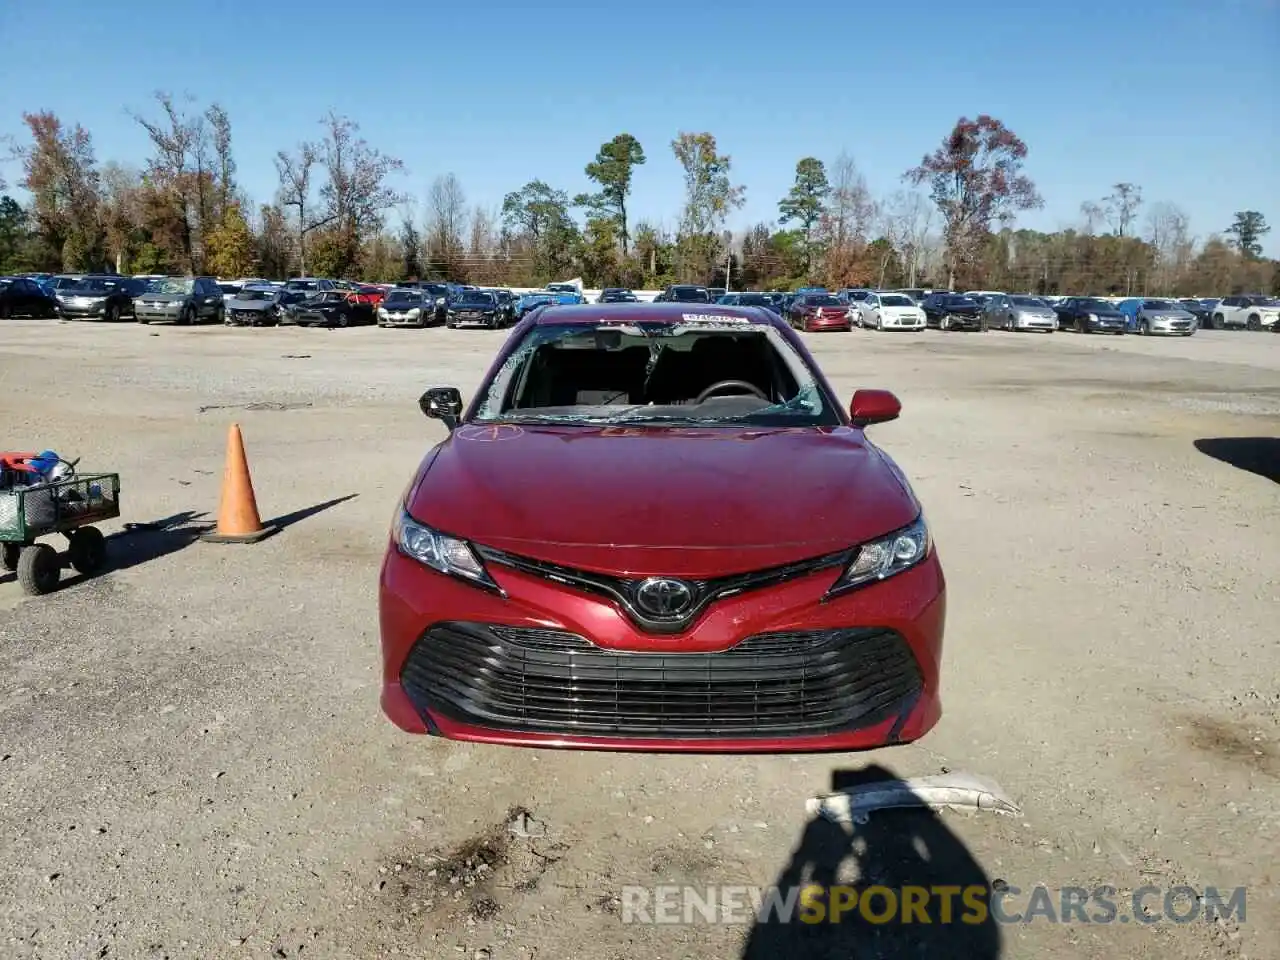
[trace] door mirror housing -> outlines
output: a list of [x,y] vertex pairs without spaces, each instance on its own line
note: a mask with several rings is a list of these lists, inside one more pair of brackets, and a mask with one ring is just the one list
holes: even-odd
[[853,425],[861,427],[893,420],[898,418],[901,412],[901,403],[891,391],[876,389],[859,389],[854,393],[850,407],[850,414]]
[[451,432],[458,426],[462,410],[462,398],[459,390],[454,387],[433,387],[423,393],[419,401],[420,408],[425,416],[442,421]]

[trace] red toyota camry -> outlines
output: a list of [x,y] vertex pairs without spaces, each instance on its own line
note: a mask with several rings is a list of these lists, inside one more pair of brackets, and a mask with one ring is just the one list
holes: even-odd
[[404,731],[503,744],[653,751],[772,752],[871,748],[916,740],[940,719],[939,672],[945,613],[945,581],[920,505],[900,468],[864,435],[865,426],[897,418],[901,405],[885,390],[858,390],[846,413],[798,337],[778,316],[760,308],[682,304],[613,304],[541,307],[515,327],[466,410],[455,387],[430,388],[420,401],[424,413],[447,424],[449,436],[428,452],[400,503],[379,581],[384,711]]

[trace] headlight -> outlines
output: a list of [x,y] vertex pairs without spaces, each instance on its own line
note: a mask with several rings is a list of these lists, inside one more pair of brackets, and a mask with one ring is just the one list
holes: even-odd
[[395,524],[394,537],[397,546],[402,553],[439,572],[464,579],[494,589],[498,589],[480,561],[465,541],[440,533],[415,521],[402,509]]
[[419,316],[421,312],[421,309],[416,307],[411,309],[407,312],[407,316],[411,318],[415,318]]
[[865,543],[858,548],[853,560],[828,593],[836,594],[870,582],[882,580],[911,568],[927,556],[932,547],[931,538],[923,513],[913,523],[882,538]]
[[437,297],[435,303],[437,307],[446,305],[446,299],[443,297]]
[[1098,315],[1091,313],[1087,315],[1087,320],[1091,322],[1097,322],[1099,318],[1098,319]]
[[378,315],[381,317],[388,317],[388,311],[383,307],[378,307]]

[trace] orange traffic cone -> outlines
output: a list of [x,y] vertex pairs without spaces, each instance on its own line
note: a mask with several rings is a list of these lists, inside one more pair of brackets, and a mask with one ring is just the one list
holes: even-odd
[[217,525],[215,531],[201,535],[200,539],[216,543],[254,543],[276,532],[275,528],[265,527],[260,518],[239,425],[233,423],[229,428],[225,469]]

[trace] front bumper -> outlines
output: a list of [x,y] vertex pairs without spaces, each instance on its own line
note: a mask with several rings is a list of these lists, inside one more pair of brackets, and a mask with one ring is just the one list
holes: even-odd
[[59,301],[56,308],[59,317],[63,319],[101,319],[106,315],[107,305],[104,301],[93,304],[78,304]]
[[1012,324],[1013,330],[1026,330],[1055,331],[1058,326],[1056,319],[1050,318],[1030,316],[1015,316]]
[[406,732],[509,745],[670,752],[786,752],[865,749],[912,741],[924,735],[940,718],[939,674],[945,616],[945,582],[935,553],[919,566],[889,579],[822,602],[836,574],[830,569],[714,602],[685,633],[655,637],[639,630],[614,603],[507,567],[489,566],[506,596],[482,590],[423,567],[391,547],[385,559],[380,580],[380,621],[383,662],[382,710],[391,721]]
[[497,314],[463,313],[448,313],[447,322],[455,327],[474,326],[489,328],[498,326],[501,321]]
[[1187,335],[1194,332],[1195,326],[1194,320],[1167,320],[1155,319],[1148,321],[1148,332],[1152,335]]
[[277,319],[271,311],[264,310],[260,311],[246,310],[227,310],[225,317],[225,323],[234,326],[258,326],[273,325],[277,323]]
[[1127,324],[1124,320],[1116,318],[1117,319],[1109,319],[1083,320],[1084,329],[1088,332],[1113,333],[1124,333],[1128,332]]
[[907,315],[901,316],[885,315],[880,316],[880,325],[885,329],[897,329],[922,330],[927,326],[924,316],[911,316]]
[[144,322],[163,321],[176,321],[183,315],[183,305],[179,304],[160,306],[150,306],[135,302],[134,312],[137,319]]
[[827,317],[813,316],[802,318],[801,324],[803,329],[812,332],[837,331],[848,331],[852,329],[852,322],[847,313],[839,316],[831,316]]
[[406,313],[394,312],[387,312],[378,314],[378,324],[385,326],[421,327],[426,327],[430,313],[421,313],[416,316],[410,316]]
[[949,322],[949,329],[976,330],[981,330],[983,325],[982,315],[949,314],[940,321],[940,326],[945,322]]

